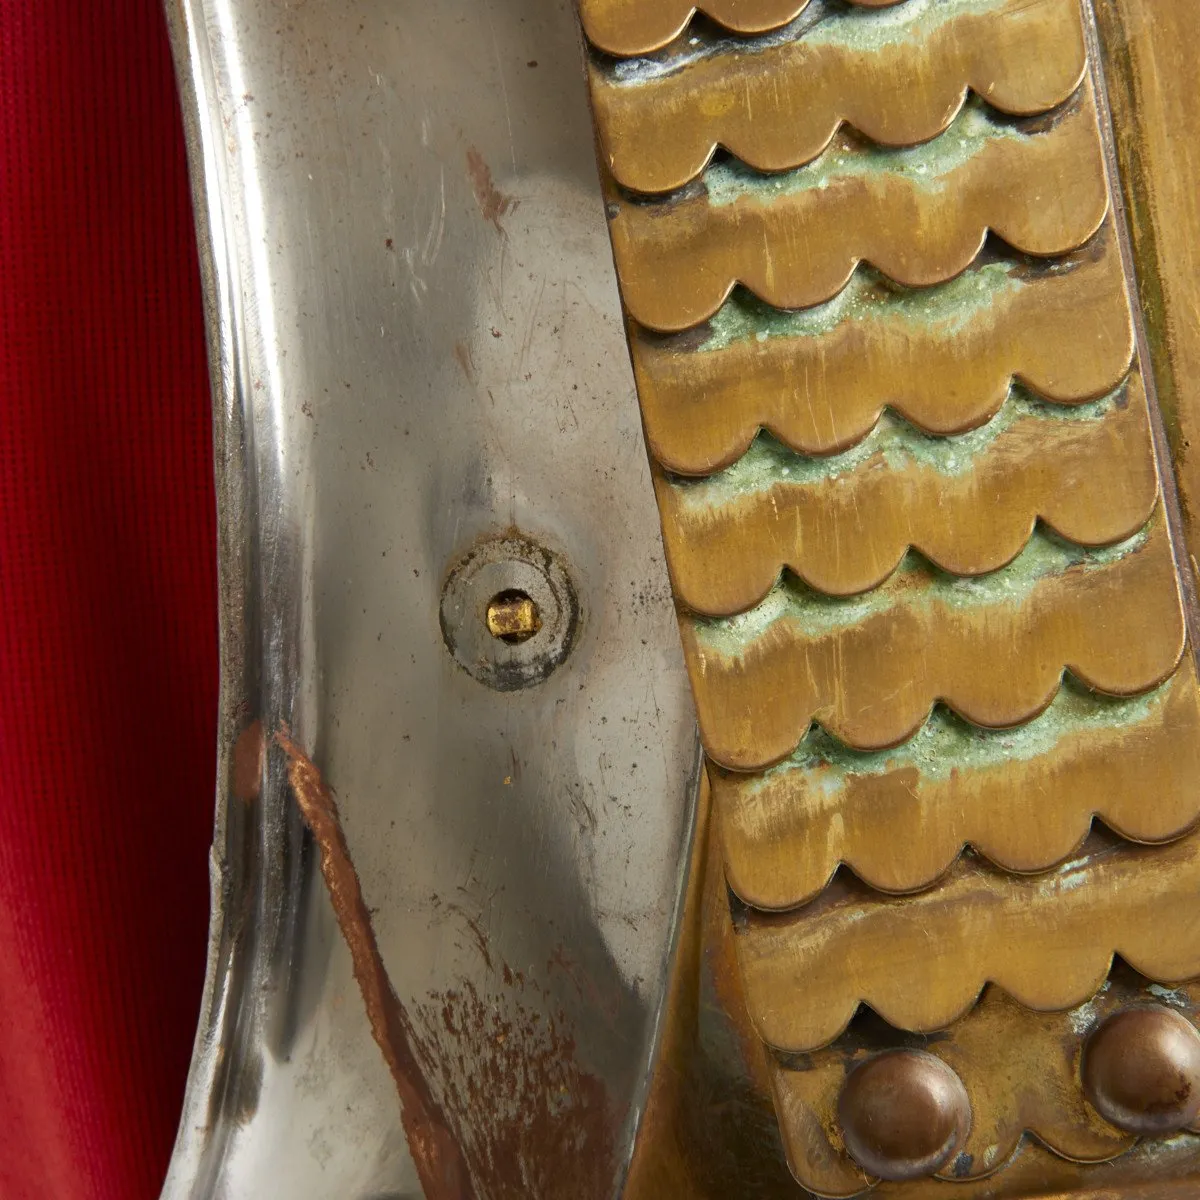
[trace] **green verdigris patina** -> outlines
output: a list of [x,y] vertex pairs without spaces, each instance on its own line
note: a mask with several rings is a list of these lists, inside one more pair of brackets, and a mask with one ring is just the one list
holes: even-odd
[[715,511],[742,498],[764,494],[780,484],[801,486],[825,483],[857,471],[876,458],[892,470],[903,471],[913,466],[926,467],[945,477],[961,477],[976,469],[979,460],[1003,434],[1021,422],[1031,420],[1092,425],[1103,421],[1119,406],[1127,403],[1127,384],[1099,400],[1071,407],[1042,402],[1019,385],[1014,385],[1008,400],[993,419],[972,430],[953,436],[928,435],[891,410],[884,412],[871,434],[842,453],[825,456],[805,455],[791,449],[766,432],[761,432],[745,455],[727,468],[707,477],[671,477],[670,485],[689,510]]
[[1017,761],[1025,762],[1054,754],[1063,740],[1086,729],[1145,728],[1168,701],[1172,690],[1171,680],[1136,698],[1113,698],[1092,691],[1068,675],[1056,697],[1044,712],[1024,725],[1007,729],[986,729],[971,724],[939,703],[919,731],[898,747],[881,751],[861,751],[849,747],[822,728],[814,725],[792,756],[756,776],[746,776],[743,794],[748,801],[764,788],[797,771],[812,772],[811,781],[829,791],[839,790],[847,777],[884,775],[916,766],[927,781],[947,779],[953,772],[986,769]]
[[910,550],[894,573],[875,590],[845,598],[827,596],[786,573],[760,604],[744,613],[722,618],[690,617],[701,653],[738,659],[777,622],[786,620],[805,636],[816,637],[844,630],[901,605],[909,609],[939,606],[945,608],[1019,608],[1028,601],[1034,589],[1043,581],[1070,571],[1100,572],[1144,548],[1162,517],[1156,515],[1149,524],[1133,536],[1113,546],[1091,549],[1070,543],[1039,527],[1023,551],[1006,567],[978,577],[955,576],[932,565],[918,553]]

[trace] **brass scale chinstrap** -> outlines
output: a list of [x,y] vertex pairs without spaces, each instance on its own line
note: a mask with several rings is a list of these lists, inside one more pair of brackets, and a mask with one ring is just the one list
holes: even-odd
[[1200,1173],[1200,985],[1200,808],[1200,699],[1176,563],[1181,558],[1155,452],[1151,364],[1141,359],[1103,126],[1107,118],[1080,0],[701,0],[580,0],[611,234],[686,657],[706,752],[718,867],[728,886],[724,923],[791,1175],[823,1197],[1098,1195]]

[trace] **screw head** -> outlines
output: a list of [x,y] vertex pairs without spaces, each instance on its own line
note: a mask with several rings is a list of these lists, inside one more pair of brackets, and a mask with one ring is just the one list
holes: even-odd
[[511,533],[481,540],[449,569],[443,591],[439,613],[444,641],[455,661],[478,681],[498,691],[513,691],[541,683],[565,660],[573,644],[580,621],[579,601],[564,560],[554,552],[522,535]]
[[528,594],[517,589],[509,589],[496,595],[489,603],[486,614],[486,623],[489,633],[494,637],[511,644],[519,644],[526,641],[540,631],[542,624],[540,613],[535,602]]

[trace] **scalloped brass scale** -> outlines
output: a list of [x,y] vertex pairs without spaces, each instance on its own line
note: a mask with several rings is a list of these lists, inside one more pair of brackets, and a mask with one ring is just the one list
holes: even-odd
[[[709,769],[665,1039],[627,1190],[632,1197],[985,1197],[1186,1195],[1200,1164],[1200,880],[1200,700],[1184,596],[1194,587],[1155,384],[1163,371],[1138,336],[1147,315],[1132,307],[1129,243],[1090,6],[1071,0],[580,0],[612,238],[679,618]],[[1101,26],[1110,36],[1139,0],[1104,0]]]

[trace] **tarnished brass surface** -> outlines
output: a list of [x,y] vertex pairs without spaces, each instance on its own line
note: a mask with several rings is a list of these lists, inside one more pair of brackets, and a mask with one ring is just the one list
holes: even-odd
[[1193,560],[1200,554],[1200,409],[1200,227],[1200,103],[1197,99],[1197,80],[1200,76],[1200,43],[1196,36],[1197,9],[1194,0],[1098,0],[1096,6],[1123,185],[1154,372],[1178,483],[1185,530]]
[[810,906],[785,915],[745,912],[736,938],[750,1015],[765,1043],[795,1053],[823,1047],[842,1032],[861,1002],[901,1030],[923,1032],[942,1030],[966,1014],[987,982],[995,983],[1023,1005],[1043,1012],[1072,1008],[1091,997],[1105,980],[1114,952],[1156,983],[1175,983],[1200,975],[1200,833],[1162,847],[1130,846],[1096,834],[1075,859],[1041,875],[1013,876],[970,857],[960,860],[936,889],[907,896],[884,896],[840,875]]
[[[630,1183],[631,1196],[792,1196],[758,1100],[770,1093],[793,1178],[816,1195],[1003,1199],[1177,1196],[1200,1164],[1190,1096],[1192,994],[1163,988],[1200,975],[1200,690],[1191,654],[1173,466],[1189,508],[1187,415],[1172,407],[1189,376],[1179,364],[1200,296],[1157,239],[1194,265],[1156,201],[1171,193],[1193,240],[1200,240],[1200,204],[1182,194],[1195,166],[1174,167],[1165,115],[1200,130],[1200,116],[1180,114],[1181,52],[1149,46],[1157,23],[1147,0],[1096,0],[1107,61],[1087,72],[1091,8],[1080,0],[917,0],[878,10],[818,0],[739,36],[767,5],[704,11],[683,34],[692,9],[584,1],[592,92],[613,242],[673,584],[711,779],[714,831],[694,867],[704,899],[662,1059],[674,1082],[656,1085]],[[1157,1003],[1188,1017],[1119,1017],[1113,1030],[1165,1019],[1179,1037],[1098,1040],[1091,1099],[1155,1111],[1140,1124],[1088,1098],[1080,1070],[1084,1045],[1104,1018]],[[1112,176],[1105,72],[1113,79],[1123,182]],[[942,1162],[956,1128],[955,1074],[972,1109],[962,1148]],[[733,1089],[741,1137],[726,1134],[714,1098]],[[1155,388],[1164,375],[1172,464],[1164,456]],[[1160,26],[1186,42],[1183,10],[1172,0]],[[1131,202],[1136,262],[1131,264],[1118,186]],[[1131,271],[1150,264],[1131,313]]]
[[1090,87],[1085,86],[1075,102],[1045,130],[1042,120],[1025,123],[998,122],[978,104],[969,104],[943,137],[908,150],[865,149],[852,134],[840,133],[820,160],[785,175],[762,177],[729,162],[712,165],[696,189],[661,203],[631,202],[612,191],[610,228],[624,301],[631,316],[644,326],[666,332],[686,329],[714,315],[739,282],[766,303],[789,310],[826,302],[845,287],[860,262],[867,262],[897,283],[916,288],[944,282],[965,270],[981,251],[989,230],[1017,251],[1036,256],[1063,255],[1078,248],[1097,232],[1108,210],[1108,191]]
[[711,759],[736,771],[762,768],[794,752],[814,720],[845,744],[861,749],[885,749],[913,736],[938,699],[970,722],[993,729],[1014,726],[1038,715],[1056,695],[1065,669],[1087,686],[1111,696],[1137,695],[1171,675],[1184,649],[1185,629],[1173,561],[1164,523],[1158,518],[1144,532],[1110,550],[1086,554],[1037,534],[1004,576],[960,581],[913,557],[868,596],[832,600],[785,580],[751,613],[717,620],[683,616],[682,635],[705,747]]
[[983,731],[939,709],[915,736],[892,751],[870,754],[851,751],[818,729],[807,736],[796,755],[766,773],[752,775],[710,767],[728,882],[740,899],[761,909],[789,909],[817,896],[841,863],[874,888],[898,894],[930,886],[944,873],[967,844],[1008,871],[1042,872],[1069,856],[1086,839],[1094,815],[1119,834],[1137,842],[1162,842],[1184,833],[1200,816],[1200,695],[1190,654],[1172,679],[1151,694],[1130,700],[1106,700],[1071,684],[1064,687],[1043,715],[1015,730]]
[[943,133],[971,90],[996,110],[1017,116],[1043,113],[1065,101],[1078,86],[1087,66],[1079,0],[910,0],[887,13],[833,9],[811,28],[756,44],[733,45],[723,40],[677,45],[638,69],[611,68],[593,59],[589,71],[602,155],[616,182],[638,192],[661,193],[679,188],[702,171],[719,145],[755,171],[773,172],[795,168],[817,157],[843,123],[877,144],[909,147]]
[[1106,400],[1070,412],[1014,396],[1002,414],[976,432],[935,441],[886,414],[868,439],[843,454],[820,460],[801,457],[764,436],[733,466],[700,482],[655,475],[667,554],[677,600],[695,612],[716,616],[734,615],[760,604],[786,571],[827,596],[849,596],[875,588],[891,575],[911,548],[942,570],[958,576],[984,575],[1008,564],[1025,548],[1037,524],[1078,546],[1104,546],[1132,537],[1149,520],[1159,493],[1144,388],[1138,376]]
[[[598,49],[614,56],[631,56],[649,53],[661,48],[684,31],[694,14],[701,13],[731,31],[749,34],[765,32],[781,27],[794,19],[808,8],[810,0],[701,0],[693,6],[692,0],[580,0],[579,7],[587,39]],[[888,7],[902,0],[849,0],[863,7],[872,8]]]
[[[1192,1184],[1177,1182],[1200,1166],[1200,1138],[1191,1135],[1140,1143],[1104,1122],[1086,1103],[1079,1075],[1080,1048],[1106,1015],[1146,1001],[1170,1004],[1192,1016],[1198,1011],[1193,986],[1166,995],[1128,968],[1119,967],[1093,998],[1076,1010],[1043,1014],[1026,1009],[994,987],[986,990],[978,1007],[944,1033],[922,1038],[901,1034],[868,1014],[825,1050],[799,1056],[767,1054],[750,1026],[732,947],[734,937],[722,888],[718,843],[708,828],[706,805],[702,805],[692,874],[664,1039],[627,1188],[626,1200],[795,1200],[809,1194],[843,1198],[863,1193],[872,1182],[844,1153],[835,1107],[846,1072],[867,1056],[885,1049],[915,1044],[945,1059],[964,1080],[972,1106],[972,1132],[943,1179],[874,1185],[872,1196],[900,1200],[1126,1200],[1193,1200]],[[1042,1145],[1042,1137],[1075,1156],[1075,1162]],[[786,1172],[781,1132],[793,1176],[806,1186],[803,1192]],[[1150,1191],[1137,1185],[1149,1177],[1159,1181]],[[770,1096],[781,1121],[777,1130]]]
[[[1018,1155],[1003,1170],[1003,1175],[953,1184],[953,1200],[1194,1200],[1200,1163],[1200,1139],[1188,1134],[1176,1138],[1146,1140],[1115,1160],[1102,1164],[1074,1163],[1053,1154],[1031,1138],[1024,1143]],[[951,1190],[944,1181],[936,1180],[921,1187],[905,1191],[881,1184],[871,1195],[877,1200],[943,1200]]]
[[[1081,1058],[1097,1030],[1113,1017],[1120,1023],[1149,1006],[1154,1013],[1167,1013],[1173,1027],[1200,1044],[1193,1022],[1198,1014],[1195,988],[1184,988],[1169,994],[1169,1009],[1141,976],[1123,966],[1084,1007],[1065,1012],[1043,1013],[1028,1010],[996,987],[987,988],[977,1006],[946,1033],[920,1044],[950,1068],[963,1080],[971,1108],[971,1128],[957,1155],[941,1173],[946,1179],[961,1183],[990,1176],[1013,1159],[1026,1135],[1032,1135],[1060,1156],[1082,1163],[1108,1162],[1132,1148],[1136,1136],[1110,1124],[1091,1106],[1081,1079]],[[826,1050],[803,1056],[770,1055],[771,1078],[791,1167],[799,1180],[818,1195],[847,1196],[861,1192],[867,1181],[846,1152],[837,1109],[840,1092],[849,1073],[881,1051],[912,1042],[875,1018],[857,1020],[846,1034]]]
[[795,314],[772,309],[738,291],[700,331],[663,337],[631,324],[631,342],[650,455],[668,471],[702,476],[730,465],[747,451],[760,427],[797,452],[820,456],[846,449],[868,436],[886,407],[930,434],[957,434],[978,427],[997,415],[1016,382],[1038,398],[1069,406],[1096,399],[1120,386],[1134,355],[1134,337],[1121,261],[1110,225],[1080,252],[1050,266],[998,256],[976,263],[949,283],[923,290],[905,289],[862,267],[837,299]]
[[710,815],[707,784],[702,780],[691,871],[680,923],[680,939],[660,1048],[626,1188],[625,1200],[728,1200],[737,1197],[796,1197],[796,1185],[787,1165],[771,1095],[767,1056],[746,1012],[716,834]]

